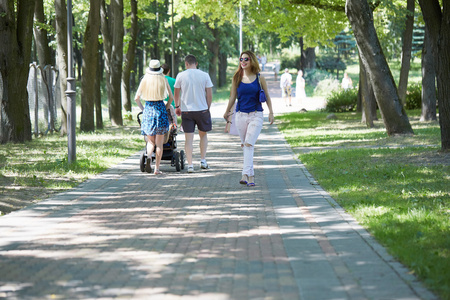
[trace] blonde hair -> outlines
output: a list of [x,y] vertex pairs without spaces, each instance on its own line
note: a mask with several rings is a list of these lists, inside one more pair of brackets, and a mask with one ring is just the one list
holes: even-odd
[[151,101],[160,100],[164,100],[169,95],[167,89],[166,80],[163,74],[152,74],[146,73],[142,79],[138,89],[137,94],[144,100]]

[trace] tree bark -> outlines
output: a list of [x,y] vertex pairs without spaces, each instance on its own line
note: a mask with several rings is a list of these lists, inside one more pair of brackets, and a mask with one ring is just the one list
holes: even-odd
[[213,91],[214,93],[217,89],[217,69],[219,54],[219,46],[220,42],[219,35],[219,30],[216,28],[211,28],[208,24],[208,29],[210,30],[212,34],[212,38],[211,40],[207,42],[208,48],[209,53],[210,51],[209,70],[209,75],[213,84]]
[[449,1],[442,1],[442,8],[439,0],[419,0],[425,22],[426,27],[428,31],[433,55],[435,59],[435,67],[437,83],[437,93],[439,112],[439,118],[441,133],[441,147],[443,151],[450,151],[450,84],[450,50],[450,5]]
[[381,48],[373,23],[373,14],[366,0],[346,0],[346,13],[353,29],[363,64],[368,73],[373,86],[375,97],[381,112],[386,129],[388,135],[403,134],[412,134],[413,131],[407,116],[398,96],[397,89],[393,77]]
[[227,54],[225,53],[220,53],[219,56],[219,73],[218,86],[221,87],[225,86],[226,84],[227,75],[226,72],[228,64],[227,63]]
[[376,118],[376,105],[371,82],[368,80],[369,76],[364,66],[364,64],[360,63],[360,87],[359,87],[361,95],[362,109],[362,118],[361,122],[366,124],[368,128],[374,128],[374,121]]
[[123,0],[111,0],[111,30],[112,36],[111,63],[110,67],[111,73],[111,121],[113,126],[123,126],[121,91],[123,61],[123,37],[124,35],[123,18],[124,13]]
[[402,104],[405,105],[405,101],[408,83],[408,78],[410,67],[411,61],[412,39],[413,34],[414,20],[415,0],[407,0],[407,8],[408,14],[406,18],[405,26],[405,30],[403,36],[402,54],[402,58],[400,74],[398,90],[399,97]]
[[27,85],[33,33],[33,18],[35,6],[35,0],[24,0],[17,2],[15,7],[14,1],[0,1],[0,42],[0,67],[1,77],[3,81],[3,92],[1,96],[1,109],[0,140],[1,143],[12,142],[23,142],[31,140],[32,136],[28,100]]
[[56,62],[59,73],[60,83],[61,122],[60,136],[67,134],[67,100],[65,92],[67,88],[67,74],[68,70],[67,59],[67,45],[67,11],[66,4],[65,0],[55,0],[55,12],[56,28],[57,50],[57,60]]
[[99,129],[103,129],[103,119],[102,112],[101,95],[101,91],[102,69],[102,51],[99,51],[97,55],[98,55],[98,61],[97,72],[95,82],[95,95],[96,93],[95,100],[95,110],[96,128]]
[[422,96],[421,94],[422,102],[422,108],[420,121],[428,121],[437,120],[436,109],[436,77],[433,54],[432,55],[431,47],[430,38],[429,40],[427,29],[425,29],[425,34],[423,47],[422,54]]
[[94,109],[96,93],[95,86],[97,74],[98,61],[98,44],[99,46],[98,36],[100,28],[100,2],[97,0],[90,0],[90,10],[87,24],[84,36],[84,42],[82,66],[81,89],[81,112],[80,131],[95,131]]
[[131,10],[131,18],[130,39],[128,45],[128,50],[125,58],[122,77],[122,98],[124,102],[123,105],[126,112],[128,112],[128,119],[131,120],[132,118],[131,111],[132,107],[131,96],[130,79],[132,70],[133,70],[136,53],[137,38],[138,32],[138,15],[137,0],[130,0]]
[[[52,64],[51,60],[51,51],[49,45],[47,34],[48,34],[47,30],[38,24],[36,24],[34,28],[34,35],[36,47],[38,55],[38,59],[40,67],[44,67]],[[43,24],[45,23],[45,17],[44,13],[43,0],[36,0],[35,7],[34,16],[35,22]]]
[[111,92],[111,57],[112,47],[111,34],[110,23],[108,15],[109,6],[106,8],[105,0],[101,0],[101,30],[103,39],[104,59],[105,69],[104,67],[105,73],[105,79],[107,95],[107,100],[109,116],[110,121],[112,119],[112,115]]

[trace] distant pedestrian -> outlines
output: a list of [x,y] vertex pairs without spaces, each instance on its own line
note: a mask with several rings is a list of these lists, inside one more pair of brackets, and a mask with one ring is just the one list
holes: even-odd
[[341,84],[343,89],[345,90],[353,88],[352,87],[352,81],[350,77],[349,78],[348,73],[344,73],[344,78],[343,76],[342,82]]
[[[152,173],[151,162],[151,158],[156,146],[155,157],[155,167],[154,174],[158,175],[163,173],[159,170],[163,149],[164,135],[169,129],[169,121],[167,111],[173,100],[173,96],[168,83],[163,74],[163,70],[160,66],[159,60],[151,60],[149,67],[141,81],[135,96],[135,101],[143,112],[143,116],[141,124],[141,131],[142,135],[146,136],[147,158],[145,169],[148,173]],[[164,99],[168,96],[169,101],[164,104]],[[145,107],[141,104],[141,99],[145,101]]]
[[263,54],[262,58],[261,56],[262,71],[265,71],[265,66],[267,63],[267,58],[265,54]]
[[[248,186],[255,186],[255,180],[254,168],[253,164],[254,147],[263,125],[263,111],[262,104],[259,100],[261,86],[265,93],[267,98],[266,103],[269,110],[269,122],[273,125],[274,117],[272,107],[271,99],[269,95],[265,78],[260,75],[260,66],[254,53],[250,51],[243,51],[240,56],[240,63],[238,69],[233,76],[229,102],[223,117],[228,123],[231,114],[236,114],[235,119],[236,125],[240,138],[243,150],[244,160],[241,180],[239,182]],[[235,112],[231,110],[237,100]]]
[[282,90],[282,95],[285,100],[286,107],[287,105],[291,106],[292,90],[291,92],[292,80],[292,76],[289,72],[289,68],[285,68],[285,72],[282,75],[280,79],[280,86]]
[[305,80],[303,77],[303,72],[304,71],[300,70],[298,71],[298,75],[296,79],[296,98],[299,104],[301,105],[304,100],[306,100],[305,85]]
[[208,74],[202,71],[197,69],[198,63],[195,55],[187,55],[185,58],[185,64],[186,70],[178,74],[176,78],[174,95],[175,101],[176,114],[182,118],[182,127],[185,134],[185,150],[188,163],[188,173],[194,172],[193,162],[192,157],[195,126],[197,126],[200,139],[200,152],[201,156],[200,169],[209,169],[206,159],[207,148],[208,144],[207,132],[212,130],[212,123],[210,111],[210,107],[212,102],[212,90],[213,84]]

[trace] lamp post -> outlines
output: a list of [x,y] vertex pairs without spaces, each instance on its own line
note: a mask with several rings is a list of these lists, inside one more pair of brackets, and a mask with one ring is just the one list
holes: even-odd
[[242,23],[243,18],[242,7],[241,3],[240,1],[239,12],[239,21],[240,31],[239,29],[240,38],[239,49],[241,54],[243,51],[243,40]]
[[73,42],[72,33],[72,0],[67,0],[67,33],[68,47],[67,56],[68,71],[66,92],[67,106],[68,146],[68,162],[69,164],[76,161],[76,91],[75,80],[73,72],[73,51],[72,40]]
[[173,9],[174,5],[174,0],[172,0],[171,11],[171,46],[172,50],[171,59],[171,63],[172,77],[176,76],[176,73],[174,69],[175,64],[174,43],[174,13]]

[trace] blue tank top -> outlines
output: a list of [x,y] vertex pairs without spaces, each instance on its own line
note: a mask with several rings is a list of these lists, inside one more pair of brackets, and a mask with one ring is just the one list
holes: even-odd
[[245,83],[241,82],[237,89],[237,95],[238,101],[236,106],[236,110],[241,112],[248,113],[256,111],[263,111],[262,105],[259,100],[260,88],[258,78],[251,83]]

